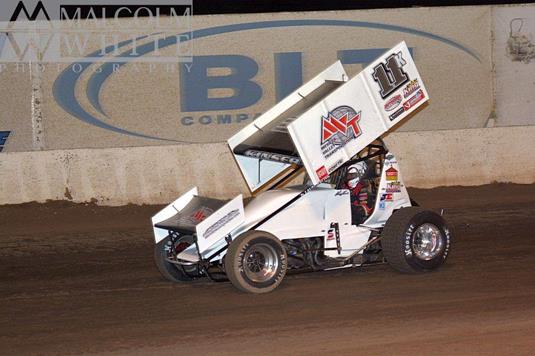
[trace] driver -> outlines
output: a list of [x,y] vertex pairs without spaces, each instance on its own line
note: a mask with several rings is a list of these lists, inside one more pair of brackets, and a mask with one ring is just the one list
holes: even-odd
[[372,191],[367,177],[369,174],[369,168],[367,162],[361,161],[349,167],[346,172],[345,183],[345,189],[350,189],[351,199],[351,204],[352,222],[355,226],[361,223],[371,214],[375,202],[375,198]]

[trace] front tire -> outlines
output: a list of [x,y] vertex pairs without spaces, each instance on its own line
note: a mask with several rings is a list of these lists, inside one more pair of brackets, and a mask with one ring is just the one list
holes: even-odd
[[404,273],[414,273],[430,271],[440,267],[445,261],[450,251],[452,237],[451,232],[442,216],[434,212],[418,207],[403,208],[395,212],[386,223],[382,233],[382,237],[381,242],[384,256],[389,264],[395,269]]
[[287,267],[287,256],[286,251],[281,241],[271,234],[261,231],[250,231],[241,235],[232,242],[229,247],[225,259],[225,269],[227,276],[234,286],[240,290],[246,292],[259,294],[269,292],[273,290],[280,284],[286,273]]
[[169,236],[157,243],[154,250],[154,257],[156,265],[159,271],[164,278],[170,281],[178,283],[180,282],[189,281],[199,276],[199,271],[197,266],[179,266],[167,261],[167,259],[181,252],[194,243],[194,237],[190,235],[184,235],[177,238],[173,238]]

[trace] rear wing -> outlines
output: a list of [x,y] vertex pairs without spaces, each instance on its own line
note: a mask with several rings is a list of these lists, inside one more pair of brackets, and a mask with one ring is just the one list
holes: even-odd
[[241,194],[230,200],[226,201],[199,196],[197,187],[194,187],[152,217],[153,230],[156,244],[167,237],[171,232],[175,232],[185,235],[196,235],[197,252],[203,253],[244,222],[245,218],[244,214],[243,199]]
[[[277,166],[272,166],[266,184],[285,178],[284,171],[294,171],[301,166],[305,168],[313,184],[318,184],[369,144],[381,136],[416,110],[428,100],[428,94],[405,42],[401,42],[377,59],[356,76],[348,81],[340,62],[335,63],[240,131],[228,140],[229,145],[241,171],[253,193],[261,188],[262,179],[259,169],[257,182],[252,181],[253,169],[261,168],[260,163],[264,161],[279,162]],[[258,160],[258,168],[252,163],[246,159]]]

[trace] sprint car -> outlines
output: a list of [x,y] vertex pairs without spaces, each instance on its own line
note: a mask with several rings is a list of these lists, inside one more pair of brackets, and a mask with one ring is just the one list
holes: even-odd
[[[252,198],[245,204],[242,194],[228,201],[201,196],[195,186],[154,216],[152,222],[155,239],[155,262],[161,274],[172,282],[184,282],[203,277],[216,281],[229,280],[240,290],[253,293],[271,292],[279,285],[288,271],[325,270],[388,262],[397,271],[412,273],[434,270],[445,262],[451,247],[452,234],[441,214],[417,206],[410,198],[403,181],[397,159],[380,138],[428,102],[429,96],[405,43],[400,42],[350,80],[340,61],[334,63],[230,138],[228,146],[251,192]],[[362,189],[357,192],[348,184],[349,179],[358,181]],[[301,181],[297,178],[302,172],[304,177]]]

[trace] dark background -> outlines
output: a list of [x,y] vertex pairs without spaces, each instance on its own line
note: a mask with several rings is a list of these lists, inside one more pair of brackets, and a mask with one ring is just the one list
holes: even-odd
[[480,5],[534,3],[535,1],[444,1],[422,0],[418,1],[366,0],[355,1],[345,0],[288,0],[284,1],[268,0],[193,0],[193,15],[214,14],[243,13],[268,12],[297,11],[343,10],[359,9],[396,8],[417,7],[444,6]]

